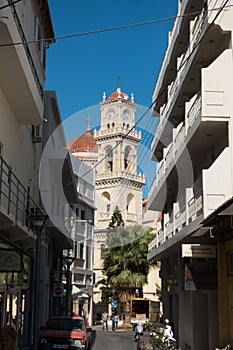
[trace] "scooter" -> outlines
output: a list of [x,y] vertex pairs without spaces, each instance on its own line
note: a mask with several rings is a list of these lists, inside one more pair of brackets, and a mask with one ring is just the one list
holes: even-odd
[[150,334],[153,337],[156,344],[160,349],[166,349],[175,350],[176,348],[176,341],[173,335],[172,327],[170,326],[169,321],[168,319],[165,319],[164,324],[159,323],[155,324],[153,328],[151,329]]
[[136,341],[140,338],[138,337],[143,335],[144,325],[144,323],[139,321],[140,322],[137,322],[135,329],[135,337],[134,335],[135,341]]
[[164,340],[164,341],[166,344],[168,349],[172,350],[176,349],[176,341],[173,334],[172,328],[170,324],[168,319],[165,319],[164,330],[163,334]]

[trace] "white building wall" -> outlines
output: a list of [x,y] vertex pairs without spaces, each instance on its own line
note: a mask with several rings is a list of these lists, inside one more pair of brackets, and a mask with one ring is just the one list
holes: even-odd
[[[232,133],[233,99],[232,78],[233,74],[232,51],[232,35],[233,23],[232,0],[226,4],[223,0],[200,2],[188,0],[178,1],[179,15],[188,12],[192,6],[200,6],[201,14],[194,15],[191,24],[187,17],[178,16],[175,21],[155,88],[153,97],[154,105],[154,116],[160,109],[163,113],[152,147],[153,158],[161,162],[157,169],[160,170],[159,179],[150,193],[152,198],[151,202],[157,210],[163,210],[162,234],[166,233],[159,242],[155,240],[150,246],[151,252],[147,256],[152,260],[162,259],[162,266],[166,266],[166,261],[172,262],[173,257],[181,262],[178,271],[181,277],[178,282],[172,275],[161,270],[164,286],[164,303],[166,315],[177,318],[176,325],[179,329],[177,335],[180,349],[204,350],[218,348],[218,331],[222,329],[218,322],[218,297],[219,289],[209,290],[184,291],[184,270],[185,258],[181,257],[181,243],[205,243],[216,244],[207,232],[202,229],[203,220],[228,199],[233,196],[232,171],[233,167],[232,156],[233,140]],[[187,183],[179,181],[183,174],[177,170],[180,162],[185,159],[185,146],[189,153],[192,166],[193,181]],[[185,217],[182,227],[175,225],[174,235],[168,236],[169,221],[171,217],[167,212],[173,208],[174,212],[178,213],[183,205]],[[169,150],[173,147],[176,157],[166,166]],[[170,184],[171,195],[167,191],[165,201],[161,200],[163,188]],[[180,137],[176,145],[174,141],[179,132],[179,127],[182,123],[185,132]],[[174,216],[177,224],[181,216]],[[178,298],[176,310],[172,309]],[[171,127],[178,128],[171,133]],[[167,288],[167,281],[172,284]],[[176,190],[180,185],[178,196]],[[173,62],[178,62],[177,68]],[[191,263],[196,259],[190,258]],[[180,70],[175,72],[175,67]],[[167,91],[163,92],[166,85]],[[186,44],[182,48],[182,42]],[[222,233],[220,228],[218,234]]]
[[1,121],[0,136],[0,140],[2,147],[2,155],[7,162],[12,165],[12,169],[22,182],[25,186],[30,185],[32,191],[31,195],[35,195],[35,186],[36,180],[38,180],[36,172],[36,145],[32,144],[31,130],[31,126],[20,125],[17,120],[16,115],[9,104],[4,95],[4,94],[0,88],[0,117]]
[[[225,51],[208,67],[202,69],[202,119],[205,120],[205,118],[229,118],[232,114],[232,104],[233,96],[232,83],[230,78],[229,80],[229,76],[233,76],[232,51],[231,49]],[[223,67],[227,67],[227,69],[223,69]]]
[[203,171],[203,180],[204,216],[207,217],[214,210],[231,197],[233,192],[232,173],[232,157],[231,150],[228,146],[221,154],[212,166],[208,169]]

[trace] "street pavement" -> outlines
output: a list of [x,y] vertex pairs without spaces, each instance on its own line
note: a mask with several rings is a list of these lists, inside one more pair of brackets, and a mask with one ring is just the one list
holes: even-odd
[[96,331],[96,336],[93,346],[92,344],[92,349],[95,350],[104,350],[102,349],[111,350],[136,350],[136,346],[137,344],[134,340],[134,331],[131,330],[125,331],[120,330],[112,331],[109,323],[109,330],[102,330],[102,326],[92,326],[92,329]]

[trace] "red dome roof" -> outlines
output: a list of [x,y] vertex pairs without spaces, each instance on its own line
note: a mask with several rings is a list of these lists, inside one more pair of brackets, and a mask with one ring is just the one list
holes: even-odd
[[68,148],[70,153],[87,152],[92,152],[97,153],[98,151],[98,147],[90,128],[89,127],[86,131],[86,133],[82,135],[77,137],[71,141],[67,144],[67,148]]
[[122,90],[119,88],[109,96],[108,101],[114,101],[120,99],[128,100],[128,95],[120,91]]

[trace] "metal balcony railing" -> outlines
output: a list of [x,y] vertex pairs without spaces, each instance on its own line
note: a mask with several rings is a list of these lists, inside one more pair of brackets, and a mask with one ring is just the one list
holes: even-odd
[[43,210],[38,205],[24,186],[16,176],[13,171],[11,166],[6,163],[2,156],[0,156],[0,211],[5,215],[12,218],[16,223],[20,223],[26,229],[32,229],[33,231],[33,226],[30,221],[30,215],[43,214]]
[[157,165],[157,170],[155,179],[153,181],[149,190],[149,198],[153,192],[154,193],[161,180],[165,178],[164,175],[167,170],[174,159],[175,156],[185,141],[185,137],[188,136],[191,127],[194,123],[200,113],[201,109],[201,103],[202,103],[200,94],[198,94],[192,105],[189,110],[187,116],[187,131],[185,127],[186,126],[182,126],[175,137],[173,142],[169,147],[169,149],[163,160]]
[[[160,133],[161,133],[163,128],[166,123],[167,118],[167,114],[173,101],[175,100],[175,96],[176,92],[180,90],[181,81],[186,72],[186,68],[190,59],[190,56],[193,50],[193,49],[200,39],[200,36],[207,21],[206,11],[204,8],[199,16],[197,16],[194,26],[190,35],[190,44],[186,51],[182,56],[178,58],[177,69],[177,75],[175,80],[169,85],[168,90],[168,99],[166,105],[161,109],[162,117],[158,126],[151,145],[151,149],[153,149],[155,143],[158,138]],[[165,58],[164,61],[165,63]]]
[[[28,59],[29,64],[33,75],[41,98],[43,101],[44,95],[44,90],[42,85],[40,82],[39,76],[35,67],[33,58],[30,51],[28,43],[21,24],[16,10],[14,5],[10,4],[11,11],[20,36],[22,41],[23,46]],[[10,0],[9,3],[11,3]]]
[[203,195],[202,190],[198,190],[194,195],[187,203],[185,207],[181,208],[175,215],[174,222],[172,217],[165,223],[163,228],[162,228],[156,233],[156,237],[148,244],[148,251],[150,252],[154,250],[172,237],[176,235],[185,227],[187,222],[191,222],[196,218],[203,213]]

